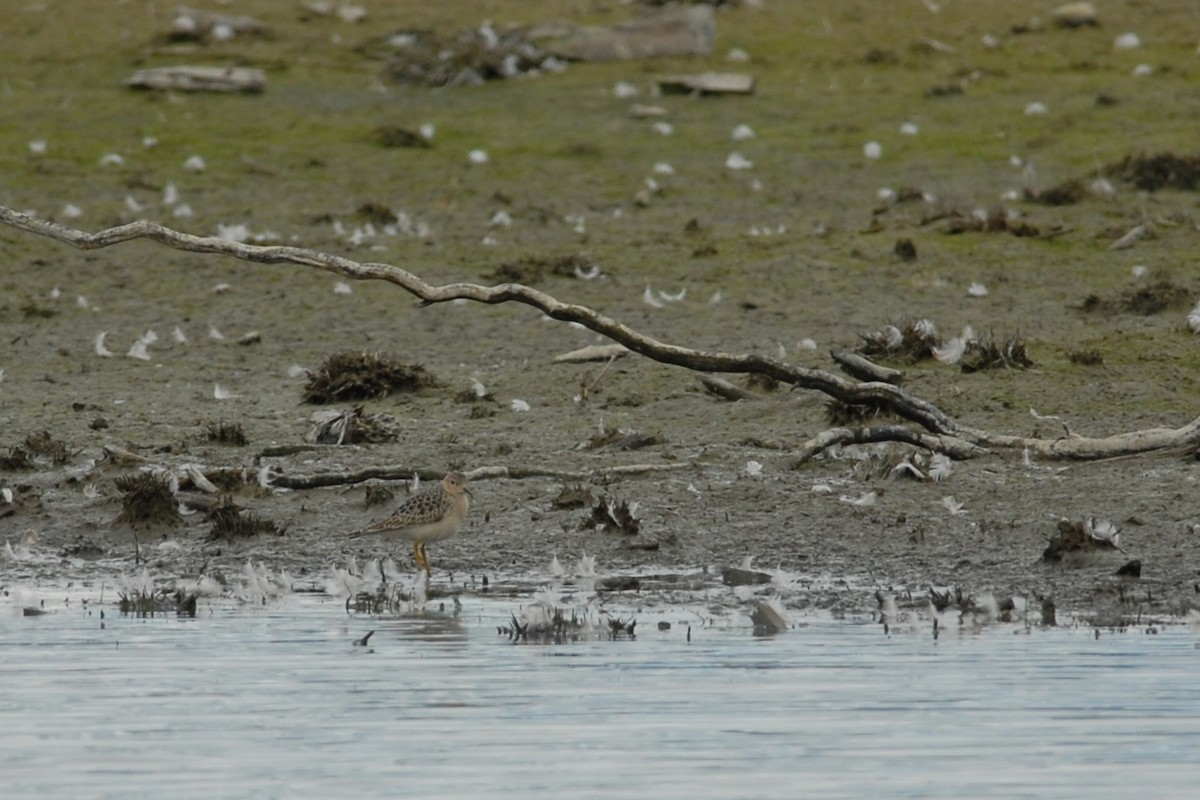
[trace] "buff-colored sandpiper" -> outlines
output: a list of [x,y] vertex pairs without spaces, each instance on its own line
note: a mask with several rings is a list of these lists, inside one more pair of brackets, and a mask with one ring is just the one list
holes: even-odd
[[450,472],[435,486],[422,491],[409,498],[390,516],[355,534],[357,536],[376,534],[414,542],[414,558],[418,569],[424,568],[428,577],[432,575],[425,547],[426,543],[435,542],[452,537],[458,533],[469,508],[471,493],[467,485],[467,477],[460,472]]

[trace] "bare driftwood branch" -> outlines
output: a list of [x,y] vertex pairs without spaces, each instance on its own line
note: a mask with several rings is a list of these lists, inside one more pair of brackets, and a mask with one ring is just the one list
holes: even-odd
[[945,454],[955,459],[964,460],[986,452],[982,448],[961,438],[949,435],[928,433],[901,426],[874,426],[870,427],[846,427],[829,429],[808,440],[800,447],[797,457],[802,462],[835,445],[875,443],[893,441],[903,442]]
[[262,70],[242,67],[186,66],[140,69],[124,82],[127,87],[138,89],[169,90],[193,92],[237,92],[256,93],[264,90],[266,83],[266,75]]
[[[470,482],[492,479],[522,479],[540,477],[552,478],[565,481],[580,481],[640,474],[685,470],[694,466],[687,463],[668,464],[637,464],[582,471],[567,471],[536,467],[515,467],[493,466],[476,468],[465,473]],[[443,473],[426,470],[417,470],[410,468],[387,467],[383,468],[369,468],[352,472],[334,472],[300,476],[279,475],[272,478],[271,485],[278,488],[297,489],[307,489],[359,483],[373,479],[380,480],[407,481],[416,473],[423,481],[440,481]]]
[[709,374],[700,374],[700,380],[707,391],[721,398],[732,401],[753,399],[753,394],[739,387],[724,379]]
[[904,376],[902,371],[876,364],[860,354],[847,351],[832,350],[830,355],[843,371],[855,378],[865,381],[880,381],[900,386]]
[[[289,246],[261,246],[187,234],[144,220],[108,229],[92,234],[0,206],[0,222],[87,251],[145,238],[181,251],[224,255],[255,263],[304,265],[357,280],[381,280],[392,283],[420,299],[424,306],[463,298],[486,304],[521,303],[537,308],[553,319],[582,325],[652,360],[703,372],[760,374],[802,389],[817,391],[843,403],[882,406],[933,435],[928,437],[901,426],[868,429],[872,441],[907,441],[961,458],[986,452],[988,448],[1025,449],[1046,458],[1094,459],[1200,444],[1200,418],[1180,428],[1136,431],[1098,439],[1084,437],[1050,440],[995,434],[961,425],[937,406],[894,385],[879,381],[855,382],[826,371],[800,367],[767,356],[704,351],[661,342],[583,305],[564,303],[546,293],[520,284],[506,283],[488,287],[467,282],[436,286],[401,268],[381,263],[362,263],[323,252]],[[809,458],[821,449],[817,437],[802,448],[801,458]],[[831,445],[840,439],[837,434],[825,437]],[[959,441],[971,446],[966,449],[953,444]]]

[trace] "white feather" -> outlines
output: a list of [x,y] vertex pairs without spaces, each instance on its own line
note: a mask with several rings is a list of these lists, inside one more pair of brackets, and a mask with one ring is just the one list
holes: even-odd
[[113,355],[113,351],[104,346],[104,337],[108,336],[108,331],[101,331],[100,333],[96,333],[96,339],[95,343],[96,351],[96,355],[100,356],[104,359],[110,359]]

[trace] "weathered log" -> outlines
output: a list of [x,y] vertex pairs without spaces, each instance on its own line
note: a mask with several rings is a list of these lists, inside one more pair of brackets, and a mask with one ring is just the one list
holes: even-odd
[[166,90],[193,92],[235,92],[256,93],[264,90],[266,83],[265,73],[258,69],[235,67],[194,66],[178,66],[139,70],[124,82],[126,86],[137,89]]

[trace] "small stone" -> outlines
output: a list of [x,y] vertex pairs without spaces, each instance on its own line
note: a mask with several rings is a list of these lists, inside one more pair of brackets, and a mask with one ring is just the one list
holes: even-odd
[[1058,7],[1051,12],[1051,16],[1057,26],[1067,28],[1094,27],[1099,25],[1095,7],[1089,2],[1071,2]]

